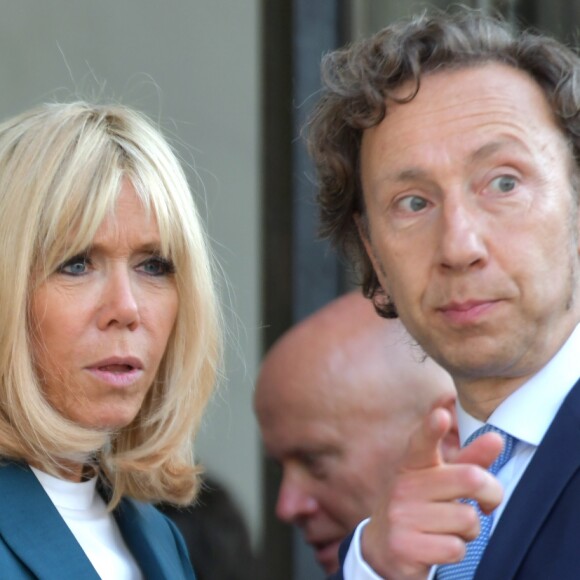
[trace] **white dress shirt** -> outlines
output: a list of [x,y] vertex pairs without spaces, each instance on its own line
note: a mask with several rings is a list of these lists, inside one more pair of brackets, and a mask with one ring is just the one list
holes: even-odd
[[[541,370],[501,403],[491,415],[487,422],[518,439],[511,458],[499,472],[497,477],[505,489],[503,500],[494,513],[492,533],[508,501],[565,398],[580,377],[580,325],[578,325],[567,341],[553,358]],[[343,571],[345,580],[382,580],[363,559],[361,549],[361,533],[368,519],[360,523],[355,532],[345,560]],[[459,435],[462,445],[483,423],[469,415],[457,404],[457,412]],[[434,565],[429,575],[429,579],[433,578],[436,569]]]

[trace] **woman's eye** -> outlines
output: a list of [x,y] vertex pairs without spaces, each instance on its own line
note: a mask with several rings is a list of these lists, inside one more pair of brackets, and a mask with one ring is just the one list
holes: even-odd
[[428,202],[424,198],[414,195],[410,195],[399,200],[398,205],[400,209],[413,213],[421,211],[427,207]]
[[508,175],[502,175],[492,180],[490,184],[492,188],[502,193],[508,193],[515,189],[517,185],[517,180],[515,177]]
[[89,258],[85,255],[78,255],[71,258],[59,266],[57,270],[59,273],[68,275],[73,276],[77,276],[85,274],[87,270],[90,263]]
[[138,267],[139,270],[151,276],[160,276],[172,274],[175,272],[174,264],[171,260],[155,256],[157,257],[152,257],[142,262]]

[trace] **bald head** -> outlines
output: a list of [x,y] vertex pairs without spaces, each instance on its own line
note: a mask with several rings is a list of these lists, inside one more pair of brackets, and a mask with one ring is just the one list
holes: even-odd
[[351,293],[337,299],[286,333],[269,352],[263,362],[256,391],[256,404],[258,408],[264,399],[273,399],[287,402],[296,401],[301,404],[311,399],[330,398],[336,404],[343,402],[349,406],[372,406],[389,403],[407,412],[406,402],[413,402],[412,411],[428,405],[438,396],[452,389],[450,379],[445,371],[424,356],[398,320],[387,320],[378,316],[370,302],[358,293]]
[[255,393],[255,407],[267,453],[282,464],[284,474],[277,505],[278,517],[301,527],[308,542],[312,544],[320,562],[329,573],[336,569],[338,544],[358,522],[369,515],[392,468],[403,454],[409,434],[427,408],[436,400],[453,394],[453,387],[448,374],[422,354],[398,320],[387,320],[379,317],[370,302],[356,292],[336,300],[287,332],[268,353],[263,363]]

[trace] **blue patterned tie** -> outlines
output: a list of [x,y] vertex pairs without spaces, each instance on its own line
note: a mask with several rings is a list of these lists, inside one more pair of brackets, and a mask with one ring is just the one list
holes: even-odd
[[[493,512],[489,515],[485,515],[474,500],[460,500],[475,506],[480,519],[480,535],[473,541],[467,544],[465,557],[462,561],[452,564],[446,564],[438,567],[436,578],[440,580],[472,580],[488,541],[493,521]],[[495,476],[511,457],[516,440],[510,435],[491,425],[486,424],[477,430],[466,440],[465,447],[480,436],[489,432],[495,432],[501,435],[504,440],[503,450],[488,471]]]

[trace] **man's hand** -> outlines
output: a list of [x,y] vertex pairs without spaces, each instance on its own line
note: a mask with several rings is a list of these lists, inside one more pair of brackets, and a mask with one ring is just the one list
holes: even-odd
[[389,580],[426,578],[431,565],[456,562],[464,558],[466,542],[476,538],[479,533],[479,520],[475,507],[456,501],[462,498],[471,498],[477,501],[484,512],[489,513],[500,504],[504,492],[496,478],[486,471],[500,453],[503,445],[502,437],[495,433],[488,433],[478,438],[469,446],[454,453],[447,449],[444,460],[441,453],[443,441],[453,427],[453,417],[448,400],[438,404],[425,418],[411,438],[407,453],[391,482],[378,508],[363,531],[361,542],[364,559],[378,574]]

